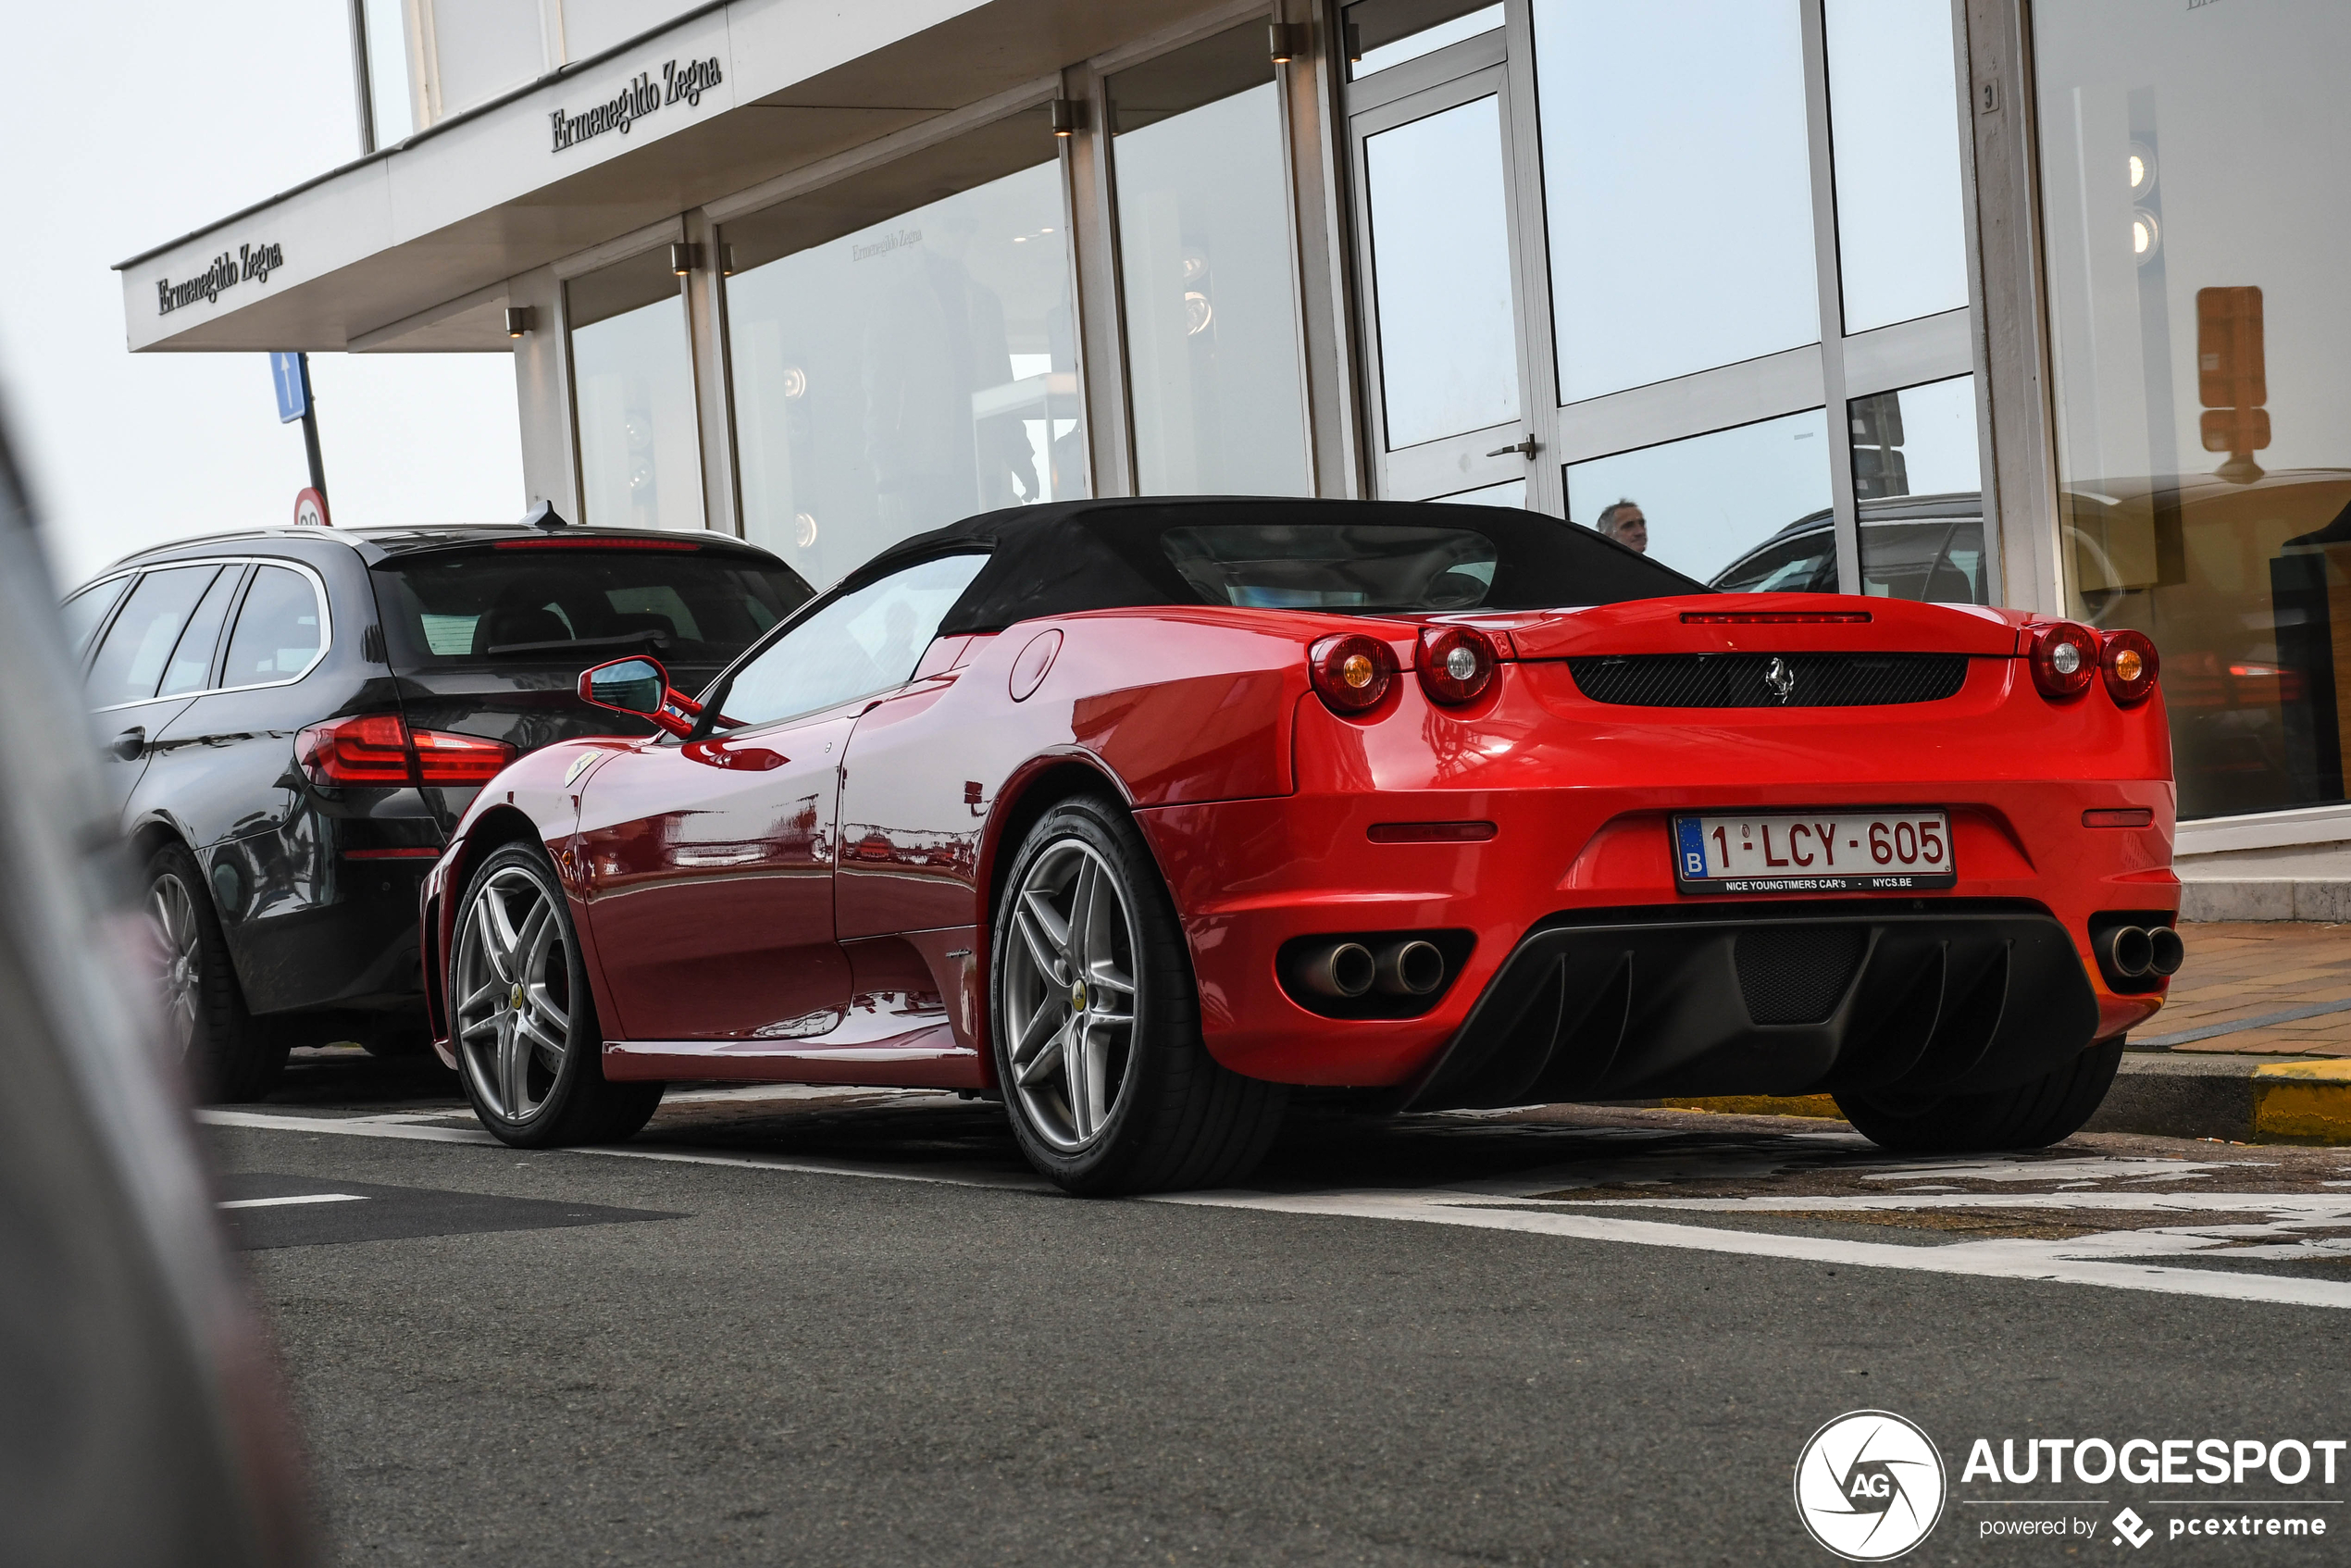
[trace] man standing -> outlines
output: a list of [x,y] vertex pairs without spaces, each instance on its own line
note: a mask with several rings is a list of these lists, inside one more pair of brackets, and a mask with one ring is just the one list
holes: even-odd
[[1648,535],[1645,516],[1638,504],[1627,498],[1617,501],[1601,510],[1596,526],[1600,533],[1638,553],[1648,554]]

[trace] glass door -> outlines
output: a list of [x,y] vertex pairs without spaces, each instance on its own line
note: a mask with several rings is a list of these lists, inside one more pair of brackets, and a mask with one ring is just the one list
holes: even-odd
[[1365,359],[1376,494],[1394,499],[1455,499],[1557,510],[1556,498],[1541,493],[1552,398],[1535,388],[1536,369],[1521,322],[1546,319],[1520,261],[1521,203],[1511,151],[1513,101],[1502,6],[1412,0],[1365,0],[1348,8],[1350,131],[1356,191],[1356,237],[1369,326]]

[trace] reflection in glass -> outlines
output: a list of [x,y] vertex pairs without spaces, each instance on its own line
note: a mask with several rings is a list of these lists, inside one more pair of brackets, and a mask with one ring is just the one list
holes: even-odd
[[122,610],[109,628],[84,680],[89,705],[101,708],[153,699],[167,660],[197,602],[221,568],[208,564],[148,572],[139,579]]
[[1859,499],[1978,491],[1981,487],[1978,435],[1972,376],[1964,376],[1851,400],[1849,407],[1854,489]]
[[1534,10],[1557,348],[1562,401],[1569,403],[1810,343],[1820,337],[1798,0],[1535,0]]
[[1853,333],[1968,305],[1955,56],[1949,0],[1827,0],[1825,18],[1834,166],[1845,332]]
[[[1088,493],[1069,292],[1067,232],[1058,163],[1043,162],[740,272],[727,280],[732,375],[746,537],[783,556],[814,584],[828,583],[902,538],[986,511]],[[1026,144],[1050,155],[1050,137],[1039,131]]]
[[1511,296],[1499,99],[1489,95],[1369,137],[1365,148],[1387,444],[1392,449],[1513,420],[1519,416],[1515,315]]
[[1359,80],[1462,41],[1503,28],[1506,9],[1502,4],[1479,5],[1477,0],[1363,0],[1345,9],[1350,79]]
[[684,529],[703,527],[698,431],[686,313],[678,280],[668,269],[665,254],[656,252],[567,285],[584,522],[595,526]]
[[2060,517],[2069,612],[2100,626],[2145,629],[2159,646],[2183,818],[2272,810],[2343,800],[2351,715],[2351,297],[2341,285],[2351,209],[2332,197],[2351,157],[2351,122],[2336,112],[2342,60],[2351,56],[2351,8],[2327,4],[2177,7],[2138,0],[2077,0],[2034,10],[2048,303],[2054,345]]
[[1293,275],[1283,183],[1279,111],[1263,22],[1252,23],[1113,76],[1109,81],[1124,309],[1139,493],[1304,494],[1309,491]]
[[244,579],[242,567],[228,567],[214,579],[190,618],[167,666],[156,695],[166,697],[204,691],[210,685],[212,666],[235,589]]
[[1647,520],[1647,554],[1690,577],[1706,581],[1792,522],[1830,504],[1831,490],[1824,410],[1814,410],[1567,466],[1569,520],[1595,527],[1603,510],[1622,501],[1635,502]]

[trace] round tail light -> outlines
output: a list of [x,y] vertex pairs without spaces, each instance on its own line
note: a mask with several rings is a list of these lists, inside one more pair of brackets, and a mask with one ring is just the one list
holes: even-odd
[[2079,696],[2096,677],[2100,657],[2100,640],[2095,631],[2074,623],[2059,622],[2035,628],[2030,655],[2035,684],[2044,694],[2054,699]]
[[2144,701],[2154,690],[2160,664],[2156,647],[2148,637],[2137,630],[2120,630],[2105,635],[2099,664],[2108,690],[2118,705],[2131,706]]
[[1312,643],[1308,652],[1311,683],[1326,706],[1339,714],[1360,714],[1378,704],[1387,693],[1399,670],[1395,655],[1386,642],[1363,633],[1330,635]]
[[1459,705],[1473,701],[1491,685],[1497,664],[1496,648],[1484,633],[1467,627],[1444,627],[1424,629],[1421,635],[1417,662],[1420,683],[1430,700],[1441,705]]

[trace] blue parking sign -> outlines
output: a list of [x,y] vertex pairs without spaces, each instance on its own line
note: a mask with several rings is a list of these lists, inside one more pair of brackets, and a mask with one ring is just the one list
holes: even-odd
[[278,408],[281,424],[304,417],[309,412],[310,395],[306,372],[306,356],[299,352],[288,353],[273,352],[270,356]]

